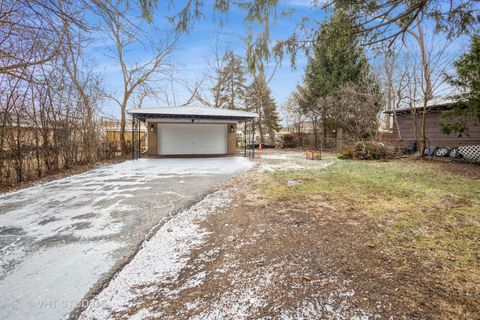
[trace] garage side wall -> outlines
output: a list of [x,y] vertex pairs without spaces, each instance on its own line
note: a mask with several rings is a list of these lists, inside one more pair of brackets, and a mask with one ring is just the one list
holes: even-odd
[[[158,129],[156,123],[148,123],[147,121],[147,131],[148,129],[147,136],[148,147],[147,154],[149,156],[153,156],[158,155],[158,141],[157,137],[158,133],[157,131]],[[152,125],[153,127],[153,133],[152,130]]]
[[[467,121],[467,125],[469,129],[468,135],[465,134],[461,136],[454,134],[446,135],[441,130],[440,123],[446,120],[442,119],[441,111],[433,110],[427,113],[426,122],[426,136],[428,140],[428,145],[432,146],[451,147],[457,147],[463,145],[475,145],[480,144],[480,124],[476,118],[472,118]],[[402,139],[400,140],[396,123],[394,123],[393,134],[394,139],[400,142],[406,146],[411,141],[415,140],[413,120],[412,115],[406,114],[399,114],[397,117],[398,126]],[[417,132],[420,133],[420,115],[418,115],[417,124]]]
[[[227,150],[227,154],[230,155],[234,155],[236,154],[237,144],[236,134],[237,126],[236,124],[231,124],[227,126],[228,133],[227,142],[228,143]],[[231,130],[231,127],[233,127],[233,130]]]

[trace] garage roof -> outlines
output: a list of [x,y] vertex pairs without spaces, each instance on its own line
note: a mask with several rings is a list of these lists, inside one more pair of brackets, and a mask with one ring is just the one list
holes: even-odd
[[[427,111],[434,110],[444,110],[448,109],[452,106],[455,101],[451,99],[447,98],[439,98],[441,99],[437,99],[430,101],[427,105]],[[415,105],[412,107],[408,106],[404,106],[396,109],[394,110],[388,110],[384,111],[384,113],[389,114],[397,113],[398,114],[407,114],[411,113],[414,109],[419,111],[419,112],[424,109],[424,105]]]
[[131,109],[127,111],[130,114],[135,118],[140,120],[165,118],[172,119],[206,119],[229,120],[245,121],[253,119],[257,117],[257,113],[235,110],[208,107],[188,106],[183,106],[181,107],[170,107],[148,108],[141,108]]

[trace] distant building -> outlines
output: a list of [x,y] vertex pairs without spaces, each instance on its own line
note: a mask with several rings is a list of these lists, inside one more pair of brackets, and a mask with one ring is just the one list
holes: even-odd
[[[464,134],[460,135],[456,133],[448,135],[442,132],[440,123],[448,120],[442,118],[442,112],[451,108],[453,102],[447,101],[432,102],[428,107],[428,111],[426,115],[426,126],[425,124],[427,142],[427,146],[444,147],[457,147],[465,145],[480,145],[480,124],[477,118],[473,117],[467,121],[469,130],[468,134]],[[415,108],[408,108],[386,111],[385,113],[392,116],[393,122],[392,132],[394,141],[406,146],[414,142],[420,135],[421,118],[423,107],[417,107]],[[414,120],[416,116],[417,126],[417,138],[415,136],[415,131]]]
[[29,152],[35,148],[42,146],[47,139],[51,142],[55,136],[59,137],[66,136],[71,128],[68,128],[65,122],[49,120],[47,125],[45,127],[40,119],[35,120],[25,115],[16,116],[11,118],[4,119],[4,114],[0,114],[0,122],[2,126],[0,139],[2,140],[0,154],[11,149],[12,146],[21,148],[23,152]]
[[[107,141],[116,145],[118,150],[120,150],[120,120],[116,119],[102,118],[101,123]],[[146,136],[147,130],[146,126],[142,123],[140,129],[140,133],[139,133],[137,128],[135,129],[136,135],[140,134],[141,148],[141,150],[146,150]],[[131,121],[127,121],[125,129],[125,139],[128,146],[131,146],[132,140],[132,128]],[[138,136],[134,138],[138,141]]]

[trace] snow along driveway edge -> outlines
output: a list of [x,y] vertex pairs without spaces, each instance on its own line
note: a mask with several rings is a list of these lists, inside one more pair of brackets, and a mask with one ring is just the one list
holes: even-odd
[[[128,312],[128,309],[135,306],[135,297],[147,293],[151,290],[150,285],[157,283],[170,283],[175,282],[181,270],[187,265],[189,252],[204,242],[208,232],[198,226],[198,223],[217,210],[230,203],[232,199],[227,191],[220,190],[210,194],[189,208],[179,213],[164,223],[151,238],[143,243],[142,247],[129,263],[124,267],[96,297],[92,299],[84,312],[80,315],[79,319],[106,319],[111,318],[112,313],[119,313]],[[141,310],[138,316],[143,317],[149,314],[148,310]],[[156,314],[151,316],[160,316]]]

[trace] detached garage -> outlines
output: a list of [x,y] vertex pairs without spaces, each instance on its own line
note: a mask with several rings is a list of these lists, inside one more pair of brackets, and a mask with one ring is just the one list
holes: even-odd
[[253,122],[257,115],[255,113],[233,110],[204,107],[164,107],[160,108],[144,108],[127,110],[137,127],[140,122],[144,122],[148,130],[147,135],[147,142],[148,148],[146,154],[150,156],[197,156],[234,155],[237,147],[236,134],[238,124],[244,122]]

